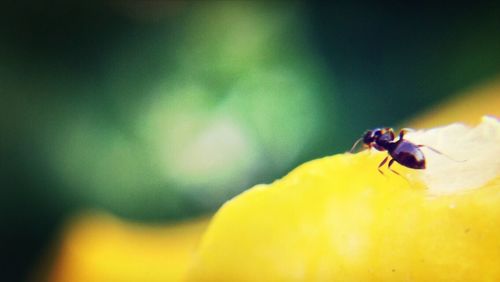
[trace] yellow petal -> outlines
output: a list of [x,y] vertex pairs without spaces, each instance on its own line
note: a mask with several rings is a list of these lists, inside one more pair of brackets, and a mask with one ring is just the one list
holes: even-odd
[[452,98],[452,100],[436,105],[424,113],[420,113],[418,116],[408,123],[417,128],[425,128],[444,125],[455,122],[462,122],[471,125],[475,124],[482,116],[487,115],[500,116],[500,77],[490,83],[482,85],[465,93]]
[[[434,161],[425,171],[408,169],[397,164],[392,167],[404,177],[385,170],[385,176],[377,172],[377,166],[388,153],[366,151],[356,154],[341,154],[316,160],[303,164],[281,179],[269,185],[258,185],[228,202],[218,211],[203,238],[198,255],[188,276],[189,281],[417,281],[500,281],[500,166],[498,156],[500,141],[500,123],[494,119],[486,119],[475,129],[469,129],[470,135],[481,134],[478,138],[470,138],[466,141],[469,147],[461,149],[471,151],[483,145],[483,140],[495,141],[489,143],[492,154],[478,157],[484,166],[493,166],[495,174],[484,176],[480,175],[474,181],[464,184],[471,175],[462,175],[469,169],[481,174],[481,167],[476,168],[476,158],[463,162],[445,161],[427,151],[426,156]],[[450,143],[457,143],[460,136],[453,135],[454,126],[415,134],[413,138],[425,138],[432,147],[446,137]],[[444,185],[439,179],[448,179],[450,185]],[[458,149],[449,145],[450,152],[454,154]],[[430,180],[425,175],[436,173]]]
[[184,274],[200,237],[207,224],[205,219],[182,223],[174,226],[160,227],[147,226],[124,222],[110,216],[92,214],[84,216],[72,221],[64,233],[62,245],[58,253],[57,260],[48,280],[56,282],[66,282],[135,281],[180,281]]

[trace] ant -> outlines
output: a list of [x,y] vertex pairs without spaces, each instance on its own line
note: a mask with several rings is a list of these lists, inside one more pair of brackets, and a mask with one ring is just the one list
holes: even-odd
[[399,135],[399,139],[395,141],[395,134],[392,128],[377,128],[372,130],[367,130],[360,139],[357,140],[350,151],[351,153],[356,146],[361,140],[364,143],[365,147],[372,148],[372,147],[379,151],[388,151],[389,156],[388,156],[378,165],[378,171],[382,174],[381,168],[391,156],[392,158],[388,164],[388,168],[393,172],[401,176],[398,172],[394,171],[391,167],[394,162],[395,161],[406,167],[414,169],[426,169],[426,162],[424,154],[420,149],[422,147],[426,147],[439,154],[443,154],[442,153],[426,145],[417,145],[403,138],[404,136],[409,130],[405,129],[400,130]]

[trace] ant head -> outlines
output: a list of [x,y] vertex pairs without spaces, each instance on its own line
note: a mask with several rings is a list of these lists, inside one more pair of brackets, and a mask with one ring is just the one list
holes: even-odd
[[375,129],[366,131],[363,136],[363,143],[367,144],[368,145],[374,142],[383,134],[383,130],[378,128]]

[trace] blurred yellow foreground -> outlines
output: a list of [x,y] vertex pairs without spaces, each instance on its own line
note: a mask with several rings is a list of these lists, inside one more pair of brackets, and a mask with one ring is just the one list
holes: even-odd
[[173,226],[159,227],[147,226],[123,221],[107,215],[97,214],[88,214],[75,219],[70,222],[64,233],[64,237],[55,266],[48,281],[66,282],[135,281],[179,281],[184,276],[198,242],[208,223],[208,219],[201,219]]

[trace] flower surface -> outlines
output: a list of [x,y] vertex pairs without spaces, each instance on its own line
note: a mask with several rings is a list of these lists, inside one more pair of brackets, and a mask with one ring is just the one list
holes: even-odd
[[316,160],[303,164],[281,179],[269,185],[259,185],[230,200],[218,211],[204,236],[196,259],[188,276],[189,281],[211,280],[244,281],[296,281],[392,281],[410,280],[421,281],[457,281],[474,280],[491,281],[500,279],[500,245],[498,239],[500,235],[500,166],[498,160],[500,141],[500,122],[494,118],[485,118],[475,129],[456,124],[445,127],[409,134],[409,140],[421,141],[446,153],[446,156],[425,150],[429,162],[426,170],[413,170],[397,164],[392,167],[402,176],[395,174],[384,168],[385,176],[379,173],[376,168],[388,152],[363,151],[357,154],[341,154]]

